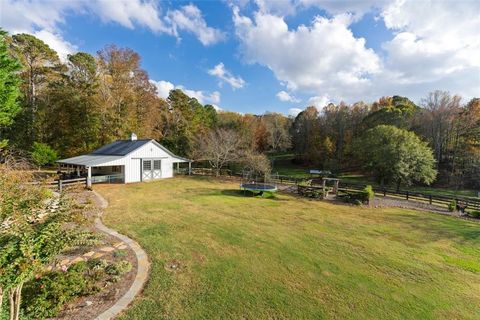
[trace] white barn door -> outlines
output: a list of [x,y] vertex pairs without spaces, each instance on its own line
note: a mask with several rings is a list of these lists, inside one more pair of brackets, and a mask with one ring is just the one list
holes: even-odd
[[142,181],[146,181],[154,179],[158,179],[162,177],[161,170],[161,160],[142,160]]

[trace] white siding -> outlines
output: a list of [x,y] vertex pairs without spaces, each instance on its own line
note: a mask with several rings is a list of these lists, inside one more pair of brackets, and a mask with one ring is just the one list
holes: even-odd
[[136,182],[141,182],[141,159],[157,159],[161,158],[162,162],[161,166],[162,170],[162,178],[169,178],[173,176],[173,164],[171,160],[173,158],[169,154],[162,149],[157,146],[151,141],[138,149],[127,155],[124,161],[125,163],[125,183]]

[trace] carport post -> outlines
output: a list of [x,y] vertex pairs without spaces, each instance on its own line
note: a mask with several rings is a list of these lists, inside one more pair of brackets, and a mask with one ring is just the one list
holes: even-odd
[[87,178],[86,182],[88,190],[89,188],[90,190],[92,185],[91,174],[91,167],[88,166],[87,169],[88,175],[87,173]]
[[190,163],[189,161],[189,169],[188,174],[191,175],[192,173],[191,161]]

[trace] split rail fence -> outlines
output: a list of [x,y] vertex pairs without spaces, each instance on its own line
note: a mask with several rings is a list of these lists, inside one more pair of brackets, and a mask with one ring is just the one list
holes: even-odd
[[[449,205],[452,201],[456,201],[456,203],[471,209],[480,210],[480,198],[457,196],[440,195],[428,193],[405,190],[397,190],[390,188],[373,187],[376,196],[385,196],[401,199],[426,203],[433,205],[438,205],[444,207]],[[311,191],[318,190],[322,190],[322,186],[303,186],[298,184],[309,179],[287,176],[275,176],[269,181],[282,184],[290,184],[297,185],[297,188],[307,188]],[[363,190],[367,185],[359,184],[345,183],[340,180],[339,192],[357,192]],[[213,176],[217,175],[215,170],[208,168],[192,168],[192,175],[202,175]],[[220,173],[221,176],[242,177],[242,173],[226,169],[222,169]]]

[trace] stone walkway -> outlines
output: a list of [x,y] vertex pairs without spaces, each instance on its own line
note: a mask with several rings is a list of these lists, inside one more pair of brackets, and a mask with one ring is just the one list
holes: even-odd
[[[150,264],[146,252],[141,248],[137,242],[105,226],[102,222],[101,217],[95,218],[95,227],[101,231],[117,238],[121,241],[113,246],[115,247],[118,243],[118,250],[122,246],[129,246],[134,252],[137,259],[137,272],[134,281],[128,291],[111,307],[96,317],[97,320],[106,320],[113,319],[126,309],[143,288],[149,276]],[[97,199],[102,209],[108,208],[108,201],[95,191],[93,193]],[[100,252],[103,249],[108,250],[115,249],[111,247],[100,248]]]
[[116,243],[112,246],[105,246],[100,248],[96,250],[90,251],[83,254],[75,257],[67,258],[61,260],[54,266],[49,266],[45,269],[48,271],[61,269],[82,261],[86,261],[90,259],[97,259],[103,257],[107,253],[112,252],[118,250],[124,250],[128,248],[126,244],[122,241]]

